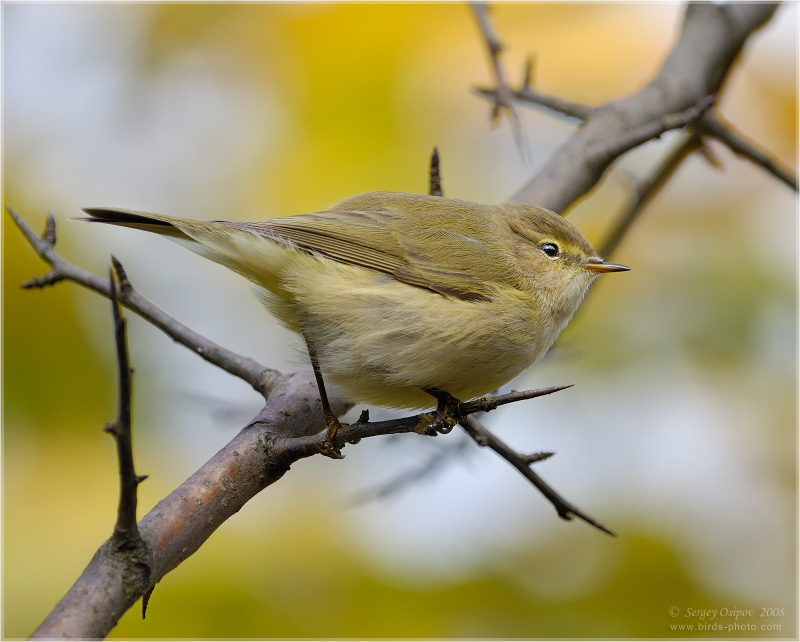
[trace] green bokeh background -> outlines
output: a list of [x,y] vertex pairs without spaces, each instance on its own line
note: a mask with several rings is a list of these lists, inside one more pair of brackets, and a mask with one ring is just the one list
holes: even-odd
[[[630,274],[603,277],[550,356],[513,387],[576,383],[572,390],[493,413],[486,420],[520,450],[556,450],[559,455],[538,469],[560,492],[620,533],[614,540],[580,523],[565,523],[510,467],[468,445],[442,469],[384,500],[353,501],[459,443],[461,436],[370,440],[347,450],[345,461],[300,461],[281,482],[258,496],[156,588],[145,622],[134,607],[111,634],[118,638],[284,637],[796,637],[796,316],[797,202],[792,191],[712,142],[723,169],[716,170],[700,157],[690,159],[643,214],[612,258],[634,267]],[[305,367],[238,278],[169,244],[125,230],[88,229],[68,221],[85,205],[113,205],[199,218],[255,219],[314,211],[351,194],[374,189],[425,192],[430,149],[440,147],[445,195],[486,202],[506,200],[574,127],[546,114],[520,108],[530,162],[523,162],[505,123],[491,130],[488,105],[469,90],[490,80],[484,49],[469,8],[459,4],[64,4],[3,4],[4,197],[39,231],[49,209],[56,215],[61,255],[102,275],[113,252],[143,295],[214,340],[284,371]],[[117,497],[114,444],[100,429],[117,411],[108,303],[70,284],[26,292],[18,284],[46,270],[5,217],[3,229],[3,637],[26,637],[43,620],[111,531]],[[535,85],[542,91],[594,105],[635,90],[653,74],[678,32],[682,9],[674,4],[518,4],[496,4],[491,16],[507,48],[502,61],[515,82],[528,55],[535,54]],[[140,511],[147,511],[221,447],[259,409],[258,397],[129,315],[135,382],[135,444],[138,470],[151,476],[141,488]],[[789,4],[750,41],[720,100],[719,112],[788,167],[797,168],[797,4]],[[669,135],[629,155],[569,217],[596,244],[630,194],[675,139]],[[727,628],[683,633],[671,625],[710,623]],[[736,620],[721,611],[752,608],[754,615]],[[718,611],[703,621],[689,609]]]

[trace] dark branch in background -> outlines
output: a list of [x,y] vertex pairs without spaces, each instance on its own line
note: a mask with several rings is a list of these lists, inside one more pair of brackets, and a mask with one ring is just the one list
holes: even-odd
[[495,85],[493,93],[493,105],[491,119],[493,125],[498,124],[501,113],[506,113],[511,127],[513,136],[522,157],[527,160],[527,151],[520,121],[513,100],[514,96],[513,92],[505,81],[505,75],[499,59],[503,47],[488,17],[489,7],[485,2],[472,2],[471,5],[489,53]]
[[[531,85],[533,80],[534,66],[534,58],[530,55],[526,64],[522,86],[514,95],[515,99],[521,102],[528,102],[534,105],[578,121],[583,122],[591,116],[593,108],[583,104],[571,102],[558,97],[547,95],[533,89]],[[476,88],[478,92],[485,95],[490,94],[491,90]]]
[[632,223],[645,206],[673,174],[682,161],[700,146],[700,139],[696,132],[684,135],[675,147],[659,165],[649,179],[640,181],[634,189],[634,194],[625,210],[621,213],[608,236],[600,245],[599,254],[605,258],[612,254]]
[[353,505],[359,504],[376,499],[383,499],[395,495],[411,486],[419,483],[424,479],[431,478],[437,473],[443,470],[445,465],[455,459],[466,455],[466,447],[470,445],[469,440],[463,439],[436,451],[431,457],[412,469],[402,473],[382,486],[358,493],[349,503]]
[[710,112],[706,112],[696,123],[696,128],[702,133],[713,137],[725,145],[736,154],[743,157],[766,170],[796,192],[798,191],[798,179],[787,170],[781,167],[766,153],[758,149],[735,132],[729,123],[723,123],[720,117]]

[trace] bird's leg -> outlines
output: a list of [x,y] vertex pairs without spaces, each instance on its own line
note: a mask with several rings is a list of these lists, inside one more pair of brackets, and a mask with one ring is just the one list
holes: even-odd
[[434,422],[430,425],[430,429],[440,434],[445,434],[450,432],[460,418],[458,408],[461,403],[461,401],[443,390],[433,387],[426,387],[423,390],[435,398],[438,403]]
[[323,415],[327,431],[327,443],[323,450],[323,454],[336,458],[342,458],[341,453],[333,445],[333,439],[337,432],[343,425],[338,419],[331,409],[327,395],[316,351],[311,342],[305,334],[303,334],[320,396],[320,400],[322,405]]

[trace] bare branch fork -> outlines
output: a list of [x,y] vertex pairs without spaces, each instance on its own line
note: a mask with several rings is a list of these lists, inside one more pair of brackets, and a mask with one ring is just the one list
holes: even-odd
[[500,60],[500,55],[504,48],[489,18],[489,6],[484,2],[472,2],[471,6],[488,51],[491,63],[491,67],[495,82],[495,88],[492,95],[494,101],[491,116],[492,123],[496,125],[502,113],[507,114],[513,136],[522,157],[527,160],[528,154],[520,121],[514,103],[514,94],[505,79],[505,75]]
[[[511,92],[515,101],[548,109],[581,123],[581,127],[551,156],[544,168],[513,196],[513,200],[537,204],[562,213],[597,184],[610,165],[623,153],[671,130],[692,126],[695,131],[718,140],[735,152],[760,166],[797,191],[797,178],[774,162],[771,157],[743,139],[729,124],[725,124],[708,108],[722,89],[729,70],[750,35],[772,17],[778,5],[774,3],[689,3],[686,9],[679,39],[652,81],[638,91],[624,98],[595,107],[574,103],[546,95],[530,88],[531,66],[529,62],[521,89]],[[507,100],[507,92],[499,87],[494,88],[477,88],[478,93],[495,101]]]
[[[44,637],[101,637],[111,630],[133,602],[128,603],[127,596],[143,596],[143,615],[153,586],[152,573],[154,561],[152,551],[142,537],[136,519],[138,485],[148,476],[136,474],[133,458],[131,412],[132,386],[132,370],[129,364],[125,321],[121,314],[117,294],[118,290],[111,274],[108,284],[110,295],[118,374],[118,412],[116,420],[105,425],[104,430],[114,437],[117,450],[120,492],[116,522],[111,536],[95,554],[89,565],[73,587],[55,608],[34,635]],[[43,237],[49,245],[55,242],[55,226],[50,218]],[[60,275],[51,273],[43,279],[35,280],[39,287],[61,280]]]
[[132,405],[132,381],[133,371],[130,365],[127,343],[126,322],[120,310],[117,285],[114,280],[114,274],[110,272],[109,279],[110,296],[118,371],[118,414],[115,421],[107,424],[103,429],[114,437],[117,449],[120,484],[120,494],[117,520],[110,541],[113,550],[119,557],[124,570],[123,583],[128,587],[136,586],[144,590],[143,617],[146,611],[147,601],[153,587],[151,581],[152,553],[140,535],[137,523],[138,485],[146,479],[148,475],[136,475],[133,454],[131,409]]

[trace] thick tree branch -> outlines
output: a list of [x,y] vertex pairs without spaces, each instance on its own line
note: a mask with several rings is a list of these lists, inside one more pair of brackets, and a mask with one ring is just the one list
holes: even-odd
[[[101,547],[77,581],[32,637],[104,637],[116,623],[121,615],[169,572],[195,552],[222,523],[238,511],[256,494],[279,479],[299,460],[319,453],[326,443],[327,436],[315,382],[312,376],[296,374],[280,378],[268,402],[256,419],[178,488],[154,507],[137,525],[152,555],[150,585],[123,582],[127,568],[110,555],[111,540]],[[415,432],[427,434],[431,415],[424,413],[413,417],[376,423],[357,422],[340,430],[333,442],[339,448],[371,436]],[[490,410],[504,404],[553,393],[569,386],[561,386],[478,399],[459,406],[459,414]],[[94,618],[87,615],[87,603],[94,604],[108,616]]]
[[[512,196],[512,200],[532,203],[562,213],[596,185],[610,165],[628,146],[619,146],[619,140],[637,131],[701,105],[706,98],[719,92],[734,61],[749,36],[772,16],[778,5],[770,3],[733,4],[689,3],[686,9],[682,30],[677,43],[652,81],[639,91],[625,98],[591,109],[582,126],[547,161],[539,172]],[[675,128],[686,125],[676,120]]]
[[[280,478],[297,458],[280,442],[281,436],[321,430],[324,426],[315,384],[312,378],[298,375],[280,378],[262,415],[262,423],[256,428],[246,428],[179,487],[147,513],[137,525],[152,554],[150,587],[197,550],[215,530],[257,493]],[[124,580],[126,569],[111,553],[113,547],[110,540],[100,548],[76,582],[53,611],[34,633],[32,638],[104,638],[125,611],[147,592],[148,587],[140,585],[129,586]]]

